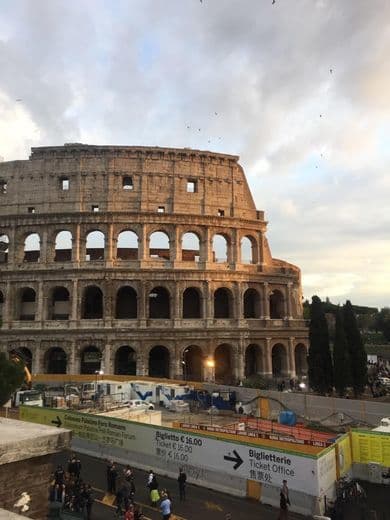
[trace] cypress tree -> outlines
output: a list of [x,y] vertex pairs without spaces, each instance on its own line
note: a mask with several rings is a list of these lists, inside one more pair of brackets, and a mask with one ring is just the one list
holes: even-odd
[[342,309],[339,308],[336,314],[335,337],[333,351],[334,379],[334,385],[337,392],[341,397],[344,396],[346,388],[350,383],[351,379],[350,374],[350,364],[348,352],[348,347],[344,327],[344,322]]
[[322,303],[319,297],[313,295],[311,307],[311,317],[309,331],[309,342],[308,367],[309,383],[311,388],[319,393],[324,394],[332,390],[333,374],[331,356],[329,346],[329,338],[328,327]]
[[367,380],[367,355],[364,348],[364,344],[359,331],[355,314],[353,310],[351,302],[348,300],[344,306],[344,326],[350,363],[351,381],[355,396],[362,394],[365,388]]

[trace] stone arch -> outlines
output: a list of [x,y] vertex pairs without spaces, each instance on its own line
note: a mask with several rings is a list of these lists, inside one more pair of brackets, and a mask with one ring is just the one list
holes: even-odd
[[30,287],[26,287],[19,290],[19,304],[18,315],[17,319],[24,321],[34,321],[36,316],[37,303],[36,300],[36,294],[35,290]]
[[105,254],[105,236],[103,232],[99,230],[91,230],[86,236],[86,261],[104,260]]
[[229,256],[230,243],[228,237],[222,234],[214,234],[212,241],[212,261],[218,263],[228,263],[230,254]]
[[202,348],[196,345],[190,345],[183,350],[182,355],[183,376],[184,380],[197,381],[203,381],[203,353]]
[[137,355],[135,349],[127,345],[123,345],[118,348],[115,354],[114,367],[114,374],[121,375],[136,375]]
[[181,241],[182,261],[191,262],[200,262],[200,239],[197,233],[192,231],[188,231],[183,233]]
[[98,347],[92,345],[88,345],[81,351],[80,360],[80,374],[94,374],[100,370],[101,366],[102,354]]
[[222,344],[216,347],[214,354],[215,368],[215,378],[216,382],[227,384],[233,380],[233,350],[231,345],[227,344]]
[[9,352],[9,356],[11,359],[14,355],[15,356],[22,361],[29,371],[31,374],[32,372],[33,358],[33,354],[30,348],[29,348],[22,346],[23,347],[12,348]]
[[182,313],[183,319],[196,319],[202,317],[202,308],[201,295],[199,289],[194,287],[189,287],[183,291],[183,302]]
[[49,320],[68,320],[70,313],[70,297],[69,292],[67,288],[62,286],[58,286],[53,289],[51,293],[49,312]]
[[234,314],[233,309],[233,296],[231,290],[224,287],[222,287],[217,289],[214,293],[214,319],[232,319]]
[[308,370],[307,359],[307,349],[305,345],[301,343],[300,343],[295,346],[294,353],[295,363],[295,367],[296,375],[301,377],[306,375]]
[[115,319],[137,319],[137,293],[133,287],[127,286],[121,286],[117,292],[116,298]]
[[0,234],[0,264],[4,264],[8,262],[9,246],[9,239],[8,235],[4,234]]
[[287,350],[285,346],[280,343],[276,343],[272,348],[272,373],[274,377],[279,377],[283,376],[287,374]]
[[24,246],[24,257],[23,261],[28,263],[39,262],[40,260],[40,254],[41,244],[40,237],[38,233],[30,233],[25,237]]
[[245,355],[245,378],[253,375],[259,374],[264,372],[263,353],[262,347],[257,344],[251,344],[246,348]]
[[153,377],[170,378],[170,352],[168,348],[164,346],[158,345],[152,348],[149,353],[149,376]]
[[82,319],[103,319],[103,292],[98,286],[92,285],[88,286],[84,289],[82,300]]
[[72,260],[72,233],[68,230],[62,230],[57,233],[55,239],[55,251],[54,258],[55,262],[68,262]]
[[62,348],[58,347],[51,347],[45,352],[44,357],[44,367],[45,373],[50,374],[66,374],[67,370],[67,354]]
[[259,292],[253,288],[248,288],[244,294],[244,319],[251,319],[260,318],[261,312],[261,306],[260,301],[261,301]]
[[170,319],[170,292],[165,288],[160,286],[154,288],[150,291],[148,296],[149,300],[149,318],[154,319]]
[[257,248],[257,242],[251,235],[246,235],[241,238],[240,247],[240,251],[241,263],[246,264],[255,264],[257,260],[256,250]]
[[130,230],[123,230],[118,234],[117,241],[117,250],[116,255],[117,259],[124,260],[138,260],[138,245],[139,241],[138,236],[134,231]]
[[152,259],[159,259],[170,260],[170,238],[168,234],[164,231],[159,230],[152,232],[149,236],[149,257]]
[[280,290],[276,289],[270,293],[269,299],[270,317],[272,319],[283,319],[285,315],[284,302],[284,298],[283,294]]

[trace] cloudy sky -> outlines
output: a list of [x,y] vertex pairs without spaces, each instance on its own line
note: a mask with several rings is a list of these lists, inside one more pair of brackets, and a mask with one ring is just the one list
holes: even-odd
[[0,156],[7,160],[28,158],[30,146],[57,145],[74,141],[95,144],[153,145],[197,148],[240,155],[258,208],[265,210],[269,222],[268,237],[274,257],[281,258],[301,266],[305,298],[317,294],[338,303],[350,299],[358,305],[390,306],[390,129],[390,0],[275,0],[180,0],[0,0]]

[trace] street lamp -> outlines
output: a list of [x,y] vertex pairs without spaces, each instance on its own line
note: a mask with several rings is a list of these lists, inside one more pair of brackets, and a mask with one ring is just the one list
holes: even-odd
[[208,357],[205,361],[205,367],[207,371],[206,374],[205,380],[210,382],[213,383],[215,378],[215,362],[214,358]]
[[104,374],[104,371],[101,369],[95,371],[95,404],[94,402],[95,406],[96,407],[98,396],[98,376]]

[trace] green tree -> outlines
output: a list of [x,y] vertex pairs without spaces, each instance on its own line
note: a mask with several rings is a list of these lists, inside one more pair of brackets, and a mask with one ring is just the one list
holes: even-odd
[[335,336],[333,351],[334,381],[334,385],[339,396],[345,396],[345,391],[351,380],[350,371],[350,364],[348,352],[348,347],[344,327],[344,322],[342,309],[339,309],[336,315]]
[[329,338],[328,327],[322,303],[319,297],[313,295],[310,313],[311,317],[309,329],[309,342],[308,367],[309,383],[311,388],[319,393],[324,394],[332,390],[333,382],[333,377],[332,362],[329,345]]
[[355,396],[362,394],[365,388],[367,380],[367,356],[364,345],[357,323],[356,317],[349,299],[344,306],[343,310],[344,318],[344,327],[348,349],[348,353],[350,362],[351,382]]
[[379,313],[377,314],[375,323],[376,327],[377,330],[381,331],[384,337],[387,341],[390,341],[390,308],[386,307],[381,309]]
[[12,394],[16,389],[20,387],[23,382],[24,378],[24,369],[22,364],[14,362],[8,359],[5,353],[0,352],[0,406],[2,406],[8,401]]

